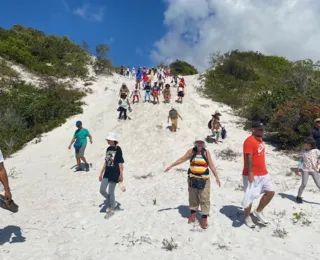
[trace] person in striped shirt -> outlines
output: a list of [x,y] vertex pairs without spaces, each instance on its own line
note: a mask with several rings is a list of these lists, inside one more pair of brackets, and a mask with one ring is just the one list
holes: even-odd
[[202,138],[196,138],[193,148],[189,149],[186,154],[164,170],[166,172],[170,171],[174,167],[183,163],[188,160],[190,161],[190,166],[188,172],[188,183],[189,201],[190,215],[188,223],[193,223],[196,219],[196,212],[200,205],[202,216],[200,223],[201,227],[205,230],[208,226],[207,218],[210,213],[210,182],[209,167],[211,171],[212,171],[218,185],[220,187],[221,183],[209,151],[205,149],[205,140]]

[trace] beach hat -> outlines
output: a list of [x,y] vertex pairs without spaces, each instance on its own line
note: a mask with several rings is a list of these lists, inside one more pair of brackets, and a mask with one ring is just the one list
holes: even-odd
[[82,122],[81,121],[77,121],[76,124],[77,128],[78,127],[82,125]]
[[196,139],[195,137],[195,142],[201,142],[205,143],[205,138],[201,137],[197,137]]
[[320,118],[318,118],[314,120],[314,123],[320,122]]
[[107,137],[106,136],[106,140],[113,141],[114,141],[118,142],[117,135],[114,133],[109,133]]
[[264,124],[261,122],[257,121],[252,124],[252,128],[257,129],[263,129],[264,131],[265,127]]

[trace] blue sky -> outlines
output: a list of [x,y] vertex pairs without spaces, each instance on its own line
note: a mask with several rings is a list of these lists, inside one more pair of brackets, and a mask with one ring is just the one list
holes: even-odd
[[84,39],[89,44],[92,51],[97,44],[102,43],[107,43],[110,47],[110,51],[109,55],[112,59],[115,65],[144,66],[152,66],[157,64],[150,56],[150,52],[153,48],[155,42],[161,38],[166,33],[166,29],[163,23],[166,6],[163,0],[67,0],[13,0],[9,1],[1,1],[0,17],[0,27],[9,28],[16,24],[22,24],[23,26],[36,28],[48,34],[66,35],[74,41],[81,43]]

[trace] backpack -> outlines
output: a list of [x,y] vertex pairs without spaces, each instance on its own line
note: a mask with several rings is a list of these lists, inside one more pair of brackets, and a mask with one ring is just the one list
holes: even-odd
[[169,117],[174,119],[178,118],[178,112],[175,110],[170,110],[169,113]]
[[222,128],[221,135],[222,139],[225,139],[227,136],[227,132],[225,128]]
[[208,123],[208,127],[211,131],[212,118]]

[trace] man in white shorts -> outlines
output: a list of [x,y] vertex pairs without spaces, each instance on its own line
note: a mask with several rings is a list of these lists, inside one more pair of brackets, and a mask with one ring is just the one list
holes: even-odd
[[[252,135],[246,139],[243,145],[244,163],[243,175],[243,179],[244,189],[248,187],[249,183],[253,183],[254,194],[264,194],[262,197],[258,206],[253,213],[259,220],[263,224],[268,224],[268,220],[264,216],[262,211],[269,203],[272,199],[275,193],[273,190],[271,179],[266,168],[265,157],[265,146],[262,137],[264,133],[264,125],[259,122],[255,122],[252,126]],[[245,224],[251,228],[256,227],[251,218],[251,210],[252,204],[247,208],[245,210]]]

